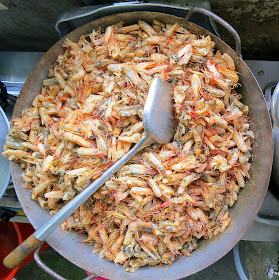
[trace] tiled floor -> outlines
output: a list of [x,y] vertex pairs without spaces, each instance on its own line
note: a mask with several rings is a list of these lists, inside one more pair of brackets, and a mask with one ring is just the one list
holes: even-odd
[[[243,268],[249,280],[261,280],[268,279],[266,273],[267,268],[271,265],[276,267],[278,259],[279,242],[253,242],[241,241],[239,244],[241,261],[243,265]],[[236,280],[240,279],[236,270],[233,257],[233,253],[231,250],[227,255],[217,262],[206,269],[187,278],[187,280]],[[54,270],[60,273],[64,277],[70,280],[76,280],[83,279],[86,275],[85,271],[73,265],[50,248],[43,252],[41,256],[42,260]],[[53,278],[48,275],[37,266],[34,262],[31,262],[19,271],[16,277],[17,280],[52,280]],[[171,274],[169,279],[172,279]]]

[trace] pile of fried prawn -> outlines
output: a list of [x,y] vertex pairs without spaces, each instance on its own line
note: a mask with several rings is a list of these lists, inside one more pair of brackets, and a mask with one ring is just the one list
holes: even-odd
[[87,234],[86,243],[93,246],[93,253],[99,253],[100,257],[122,264],[126,271],[132,272],[145,265],[171,264],[179,255],[188,256],[197,247],[199,238],[208,239],[224,231],[230,225],[229,209],[238,198],[239,190],[245,186],[245,178],[249,178],[250,168],[251,146],[255,137],[249,125],[249,108],[240,101],[241,97],[236,90],[239,77],[233,60],[230,55],[219,51],[209,36],[201,36],[192,33],[177,24],[169,25],[155,20],[150,24],[140,20],[136,24],[125,26],[123,21],[106,28],[103,33],[99,28],[73,42],[66,38],[64,45],[66,51],[59,56],[43,82],[41,93],[36,96],[31,107],[23,111],[20,118],[13,119],[3,154],[10,160],[18,161],[24,171],[22,175],[24,186],[32,191],[32,198],[53,215],[76,195],[87,187],[145,135],[142,119],[144,105],[152,80],[157,76],[171,83],[177,127],[173,142],[164,145],[154,144],[143,149],[124,166],[62,224],[63,230],[73,230]]

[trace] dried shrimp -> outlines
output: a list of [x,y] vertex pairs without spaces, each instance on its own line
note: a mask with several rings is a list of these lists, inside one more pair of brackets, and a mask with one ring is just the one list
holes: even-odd
[[245,186],[245,178],[249,178],[251,150],[254,136],[249,124],[249,107],[240,101],[241,95],[236,92],[239,77],[231,55],[215,50],[215,44],[209,36],[197,36],[177,24],[170,25],[154,20],[151,26],[143,21],[125,27],[123,22],[110,26],[102,33],[100,29],[81,37],[77,43],[66,39],[64,54],[59,55],[54,67],[49,70],[48,78],[43,81],[42,92],[34,99],[32,107],[23,111],[21,118],[13,119],[3,154],[10,160],[19,161],[24,171],[22,177],[25,188],[32,190],[32,198],[53,214],[92,182],[142,138],[144,134],[142,114],[149,87],[154,77],[159,77],[172,83],[177,125],[174,141],[165,145],[155,145],[147,147],[135,156],[69,217],[62,225],[63,230],[74,230],[88,234],[85,243],[94,246],[93,252],[113,262],[123,264],[126,271],[132,272],[144,265],[171,264],[178,255],[188,256],[197,247],[199,238],[208,239],[224,231],[230,223],[229,209],[238,198],[239,190]]

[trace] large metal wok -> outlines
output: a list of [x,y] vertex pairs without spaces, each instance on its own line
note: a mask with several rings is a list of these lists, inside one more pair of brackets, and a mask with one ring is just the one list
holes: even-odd
[[[170,266],[143,267],[134,273],[125,272],[121,265],[117,266],[108,260],[99,258],[98,254],[91,254],[92,248],[80,242],[86,237],[73,232],[63,232],[58,228],[46,241],[65,258],[84,269],[110,279],[143,279],[148,280],[154,279],[167,280],[181,278],[197,272],[207,267],[222,257],[232,249],[245,233],[257,214],[263,201],[268,186],[272,165],[273,149],[272,132],[269,115],[262,93],[252,73],[237,53],[217,37],[198,26],[181,18],[161,13],[144,11],[116,14],[95,20],[75,30],[66,36],[71,40],[77,41],[81,35],[89,33],[95,28],[100,27],[104,29],[109,25],[125,20],[125,24],[134,24],[140,19],[150,23],[154,19],[171,24],[177,22],[192,32],[199,34],[210,35],[216,43],[218,49],[231,55],[235,62],[237,70],[240,74],[240,82],[242,86],[237,89],[243,96],[243,102],[249,105],[250,109],[251,124],[255,133],[255,141],[253,145],[253,154],[251,179],[247,183],[245,188],[240,192],[239,199],[230,210],[232,220],[230,226],[221,234],[209,240],[201,240],[197,249],[188,257],[180,257]],[[40,92],[43,80],[47,77],[48,69],[53,66],[58,55],[64,51],[63,47],[64,37],[59,41],[44,55],[29,76],[17,100],[13,114],[13,118],[20,117],[22,111],[28,107],[36,95]],[[15,190],[23,208],[31,223],[36,229],[49,219],[49,213],[41,208],[37,202],[32,200],[30,191],[23,188],[23,182],[21,178],[22,171],[18,163],[12,162],[11,169]]]

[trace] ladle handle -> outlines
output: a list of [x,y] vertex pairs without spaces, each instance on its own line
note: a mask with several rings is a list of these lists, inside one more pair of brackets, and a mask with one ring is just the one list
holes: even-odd
[[33,252],[43,241],[38,240],[34,235],[34,233],[31,235],[17,247],[8,255],[5,258],[3,262],[4,266],[8,268],[9,269],[14,269]]
[[234,38],[236,46],[235,53],[240,57],[242,57],[241,52],[241,40],[239,35],[235,29],[228,23],[223,19],[212,12],[203,8],[194,7],[188,12],[185,18],[186,21],[189,21],[190,17],[195,13],[201,13],[213,19],[229,31]]
[[97,179],[89,186],[83,191],[76,196],[70,201],[60,210],[53,216],[42,226],[37,230],[7,256],[5,258],[3,262],[7,268],[12,269],[19,265],[26,257],[31,253],[64,221],[69,216],[83,203],[96,191],[113,175],[139,151],[142,147],[155,142],[148,136],[144,136],[130,151],[115,163],[108,169],[104,173],[101,177]]

